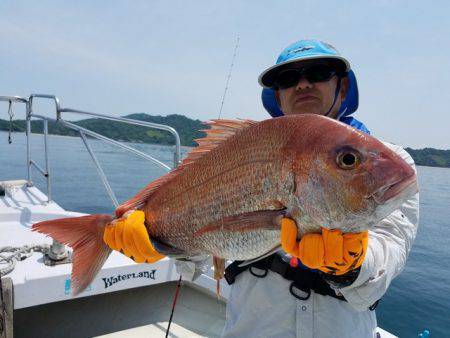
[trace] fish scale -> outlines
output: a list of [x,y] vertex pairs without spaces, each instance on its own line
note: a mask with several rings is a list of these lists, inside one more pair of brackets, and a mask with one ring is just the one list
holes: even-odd
[[[208,248],[215,245],[217,249],[216,254],[221,257],[226,256],[221,254],[220,249],[225,244],[220,233],[210,234],[207,241],[203,238],[196,238],[191,235],[209,223],[215,222],[225,217],[253,211],[274,209],[269,201],[274,200],[277,196],[269,194],[263,188],[263,182],[260,175],[266,170],[266,175],[277,173],[276,167],[272,166],[272,173],[267,172],[267,166],[261,164],[256,171],[253,164],[247,164],[236,168],[212,179],[206,184],[197,186],[189,191],[190,199],[186,200],[182,198],[183,194],[179,194],[180,198],[165,202],[171,204],[171,208],[164,208],[164,201],[161,205],[156,197],[147,203],[144,209],[150,214],[147,218],[150,227],[149,231],[152,236],[164,242],[190,253],[201,254],[201,249],[205,248],[205,241],[208,242]],[[273,240],[273,230],[266,234],[272,239],[272,247],[276,246],[279,241],[279,236]],[[248,245],[258,245],[258,241],[248,241]],[[245,169],[251,172],[245,176]],[[183,236],[173,235],[177,233],[185,234]],[[226,192],[223,191],[225,185],[227,188]],[[263,230],[258,236],[263,236]],[[239,232],[235,236],[240,237]]]
[[[281,165],[280,152],[283,142],[277,142],[277,147],[272,146],[275,142],[271,138],[258,143],[253,142],[263,130],[255,130],[247,135],[240,134],[240,147],[236,148],[236,142],[229,142],[193,164],[189,171],[184,172],[159,190],[147,203],[143,209],[146,211],[151,236],[194,255],[214,252],[215,256],[226,257],[238,247],[240,252],[239,259],[255,257],[255,252],[267,251],[267,247],[273,248],[279,244],[279,230],[261,230],[245,233],[245,241],[239,240],[243,235],[239,232],[218,232],[198,237],[191,236],[197,231],[207,224],[220,221],[224,217],[261,210],[274,210],[272,201],[278,199],[272,186],[277,185]],[[184,236],[174,235],[182,232]],[[170,208],[164,207],[170,203]],[[241,254],[247,252],[246,256]]]

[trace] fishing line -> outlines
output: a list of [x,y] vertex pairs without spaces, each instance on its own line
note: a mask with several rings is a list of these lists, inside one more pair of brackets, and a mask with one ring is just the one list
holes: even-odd
[[232,60],[229,71],[225,87],[224,91],[220,108],[218,116],[219,120],[221,117],[222,111],[224,103],[228,88],[231,77],[232,71],[234,64],[235,58],[236,56],[240,38],[238,35],[234,51],[232,58]]
[[166,332],[165,338],[168,338],[168,336],[171,324],[173,317],[174,311],[179,293],[180,288],[182,283],[182,275],[180,275],[177,285],[175,296],[173,302],[171,313]]

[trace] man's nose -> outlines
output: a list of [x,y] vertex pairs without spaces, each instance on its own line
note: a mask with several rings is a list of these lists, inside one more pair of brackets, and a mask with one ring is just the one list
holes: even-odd
[[308,89],[313,87],[313,84],[309,82],[306,78],[302,76],[298,82],[295,89],[300,90]]

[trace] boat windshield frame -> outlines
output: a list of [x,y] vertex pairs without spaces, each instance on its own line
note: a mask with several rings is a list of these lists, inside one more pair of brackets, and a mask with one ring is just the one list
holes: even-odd
[[[101,165],[89,144],[87,136],[106,142],[145,159],[157,165],[167,171],[171,170],[180,164],[181,157],[181,144],[179,134],[174,128],[167,125],[159,124],[127,118],[85,111],[69,108],[62,108],[58,97],[54,95],[44,94],[31,94],[28,98],[17,96],[0,96],[0,102],[8,102],[11,108],[11,104],[25,104],[26,114],[27,157],[27,186],[33,186],[32,177],[32,166],[46,178],[48,203],[52,201],[48,143],[48,122],[54,122],[77,132],[82,140],[96,167],[101,180],[113,205],[117,208],[119,205],[118,201],[104,172]],[[133,147],[82,127],[64,119],[63,114],[73,114],[90,116],[101,119],[108,120],[146,127],[165,131],[169,132],[175,138],[173,154],[173,168],[155,158]],[[37,119],[42,120],[43,125],[45,160],[45,168],[42,168],[31,156],[31,119]],[[39,99],[51,100],[54,103],[56,118],[52,118],[33,113],[34,104]]]

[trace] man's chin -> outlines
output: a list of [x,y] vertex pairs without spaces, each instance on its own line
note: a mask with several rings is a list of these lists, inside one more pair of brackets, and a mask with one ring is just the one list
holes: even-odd
[[313,114],[324,115],[324,113],[319,105],[315,104],[305,103],[303,103],[294,105],[292,110],[292,114],[296,115],[301,114]]

